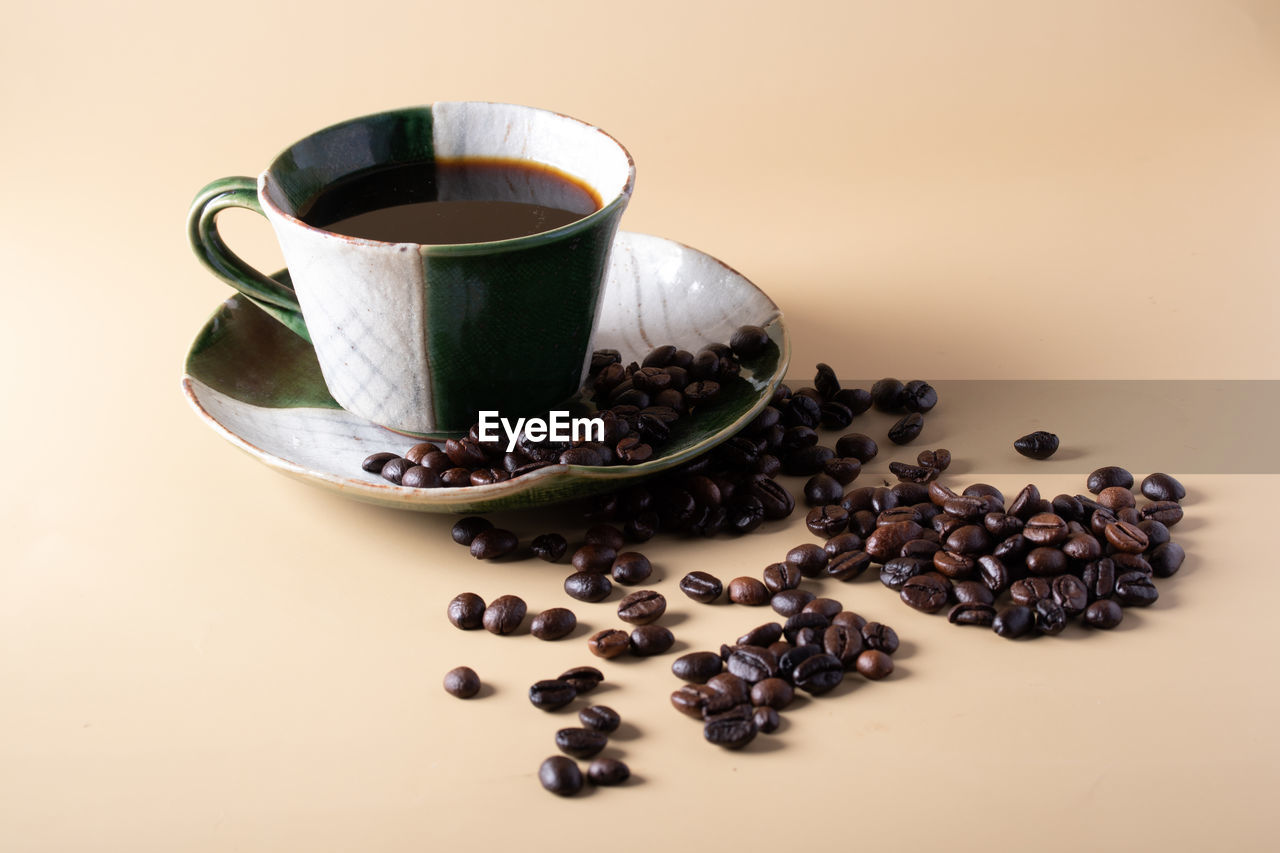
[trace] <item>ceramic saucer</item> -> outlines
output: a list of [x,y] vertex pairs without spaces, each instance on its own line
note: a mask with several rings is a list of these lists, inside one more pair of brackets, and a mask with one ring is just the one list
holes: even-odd
[[747,322],[765,327],[777,348],[743,365],[742,376],[713,408],[678,421],[670,441],[648,462],[630,466],[550,466],[502,483],[478,487],[419,489],[396,486],[361,470],[360,463],[369,454],[380,451],[404,452],[414,441],[342,410],[328,393],[312,347],[246,299],[236,295],[221,305],[201,330],[188,353],[182,385],[188,401],[207,424],[234,445],[281,472],[356,499],[396,508],[438,512],[472,512],[542,505],[614,489],[684,462],[733,435],[767,405],[788,364],[790,346],[780,310],[763,292],[743,276],[707,254],[659,237],[620,231],[613,248],[594,347],[620,349],[624,363],[639,359],[654,346],[671,343],[694,352],[712,341],[726,342],[737,327]]

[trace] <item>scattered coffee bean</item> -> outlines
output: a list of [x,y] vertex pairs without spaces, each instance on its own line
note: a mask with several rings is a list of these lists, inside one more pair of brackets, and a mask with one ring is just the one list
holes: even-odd
[[508,556],[516,551],[518,547],[518,539],[514,533],[508,530],[494,528],[478,532],[470,543],[470,552],[473,557],[484,560],[493,560]]
[[531,544],[531,549],[535,556],[548,562],[554,563],[559,561],[567,551],[567,542],[564,536],[557,533],[550,533],[540,535],[534,538]]
[[597,786],[609,786],[620,785],[629,779],[630,773],[629,767],[623,762],[617,759],[609,758],[596,758],[588,765],[587,774],[588,780]]
[[557,679],[571,684],[579,695],[587,693],[595,689],[604,679],[603,673],[597,668],[590,666],[580,666],[566,670]]
[[739,749],[754,739],[757,729],[752,719],[721,719],[708,721],[704,727],[704,736],[707,741],[727,749]]
[[449,622],[461,630],[474,630],[482,627],[485,608],[485,603],[481,597],[473,593],[468,592],[460,594],[450,601],[447,610]]
[[599,731],[587,728],[570,727],[558,730],[555,735],[556,746],[563,752],[572,757],[582,759],[591,758],[600,752],[608,743],[607,735]]
[[893,654],[899,647],[899,639],[893,628],[874,621],[865,623],[861,629],[865,645],[870,649],[881,651],[889,655]]
[[616,556],[611,565],[610,572],[614,581],[628,586],[645,582],[652,574],[652,567],[650,562],[644,555],[637,552],[624,552]]
[[453,526],[451,533],[453,540],[460,545],[470,546],[478,533],[494,528],[493,524],[485,518],[474,516],[459,519]]
[[456,697],[465,699],[473,697],[479,692],[481,685],[480,679],[472,668],[464,666],[460,666],[449,671],[444,677],[443,685],[446,692]]
[[1057,435],[1046,431],[1036,431],[1023,436],[1014,442],[1014,449],[1020,454],[1031,459],[1042,460],[1050,458],[1059,449],[1059,439]]
[[996,614],[995,608],[989,604],[974,602],[956,604],[948,613],[948,619],[952,624],[973,625],[988,627],[992,625]]
[[920,452],[917,456],[917,464],[922,467],[935,469],[939,472],[945,471],[950,465],[952,460],[952,456],[949,450],[942,448],[932,450],[925,450]]
[[543,611],[535,616],[531,622],[530,631],[533,636],[541,640],[551,641],[561,639],[571,633],[577,625],[576,615],[569,609],[556,607]]
[[815,598],[814,594],[807,590],[797,589],[781,590],[773,595],[769,602],[773,610],[783,616],[789,617],[802,612],[803,608]]
[[769,591],[761,581],[755,578],[745,576],[732,579],[728,586],[729,599],[736,604],[751,606],[761,606],[769,603],[770,599]]
[[629,648],[633,655],[645,657],[659,655],[668,651],[674,643],[674,637],[669,629],[659,625],[650,624],[637,626],[631,633],[629,639]]
[[607,734],[616,730],[621,722],[619,714],[610,707],[601,705],[591,705],[579,711],[579,719],[586,728]]
[[753,709],[752,717],[752,721],[758,732],[769,734],[776,731],[780,725],[780,717],[778,713],[774,708],[766,706],[760,706]]
[[564,585],[565,592],[571,597],[577,600],[587,602],[597,602],[602,601],[610,595],[612,590],[612,583],[608,575],[591,572],[577,572],[565,578]]
[[1091,627],[1102,629],[1110,629],[1119,625],[1123,618],[1123,611],[1120,605],[1110,599],[1100,599],[1090,604],[1084,612],[1083,617],[1084,622]]
[[758,326],[745,325],[738,328],[730,337],[729,346],[740,359],[751,359],[763,353],[772,344],[765,329]]
[[602,573],[609,572],[615,559],[618,555],[615,549],[605,545],[586,544],[576,549],[571,558],[571,563],[577,571]]
[[1120,487],[1129,490],[1134,484],[1134,479],[1131,473],[1119,466],[1107,466],[1094,470],[1087,478],[1087,490],[1096,496],[1104,489],[1110,487]]
[[1022,605],[1011,605],[998,612],[993,620],[992,627],[997,635],[1010,639],[1020,638],[1028,634],[1034,629],[1035,623],[1034,611],[1029,607]]
[[397,454],[388,452],[378,452],[366,457],[361,466],[363,470],[369,473],[380,473],[388,462],[398,458]]
[[838,439],[835,448],[837,456],[857,459],[863,466],[878,454],[878,444],[869,436],[862,433],[849,433]]
[[491,633],[502,635],[511,634],[518,630],[524,619],[527,612],[527,606],[521,598],[513,595],[506,595],[498,597],[488,604],[483,613],[482,619],[483,627]]
[[894,668],[893,660],[887,653],[874,649],[868,649],[859,654],[854,667],[858,673],[871,680],[880,680],[891,674]]
[[892,442],[899,445],[908,444],[919,436],[923,428],[924,420],[920,413],[916,412],[905,416],[898,421],[890,428],[888,436]]
[[591,636],[587,642],[590,652],[599,657],[607,659],[616,657],[627,652],[630,647],[630,636],[627,632],[617,629],[604,629]]
[[539,780],[543,787],[552,793],[562,796],[572,796],[582,789],[583,779],[579,766],[571,759],[564,756],[553,756],[546,759],[539,768]]
[[618,617],[626,622],[637,625],[648,624],[655,621],[662,616],[666,609],[667,602],[662,594],[652,590],[641,590],[629,594],[620,601],[617,611]]
[[1170,501],[1179,502],[1185,498],[1186,492],[1182,484],[1175,478],[1165,473],[1153,473],[1145,478],[1141,484],[1141,493],[1152,501]]
[[792,679],[796,687],[814,695],[820,695],[831,690],[843,680],[844,672],[844,665],[841,660],[833,655],[823,652],[811,656],[800,662],[795,668],[792,674]]
[[702,684],[712,677],[719,674],[723,668],[723,662],[720,656],[713,652],[693,652],[677,658],[672,664],[672,672],[677,677],[685,681]]
[[546,711],[555,710],[568,704],[576,697],[578,691],[566,680],[544,680],[534,683],[529,689],[529,699],[534,706]]
[[721,581],[709,573],[698,571],[694,571],[685,575],[681,580],[679,586],[684,594],[695,601],[702,603],[711,603],[719,599],[723,591],[723,587]]

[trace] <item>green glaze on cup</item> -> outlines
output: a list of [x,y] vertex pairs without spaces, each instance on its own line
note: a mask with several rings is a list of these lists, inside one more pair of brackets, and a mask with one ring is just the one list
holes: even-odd
[[[414,435],[442,435],[466,430],[483,408],[521,416],[555,407],[576,393],[586,368],[611,246],[634,184],[634,165],[624,148],[597,128],[558,114],[521,106],[470,102],[440,103],[363,117],[321,130],[286,149],[257,179],[229,178],[213,182],[197,195],[188,220],[189,238],[200,261],[290,330],[313,344],[327,389],[342,407],[374,423]],[[297,216],[324,188],[351,175],[394,164],[470,157],[521,160],[552,167],[589,185],[604,202],[600,209],[561,228],[520,238],[476,244],[432,245],[381,242],[340,235],[307,225]],[[272,223],[289,269],[289,285],[256,271],[227,248],[216,229],[216,213],[233,205],[261,212]],[[448,200],[451,187],[440,184],[439,199]]]

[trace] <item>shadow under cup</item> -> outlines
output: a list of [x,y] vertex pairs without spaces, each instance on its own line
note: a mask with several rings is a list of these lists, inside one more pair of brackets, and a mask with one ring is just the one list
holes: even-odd
[[[481,410],[495,410],[508,417],[533,415],[556,407],[577,393],[587,365],[611,246],[634,183],[634,166],[625,148],[599,129],[558,114],[521,106],[484,103],[439,103],[351,120],[318,132],[286,149],[257,180],[258,202],[277,233],[300,311],[331,395],[346,410],[393,430],[423,436],[455,434],[471,427]],[[381,242],[336,234],[304,223],[298,216],[328,187],[358,174],[395,165],[469,158],[523,161],[560,171],[591,189],[602,200],[600,208],[558,229],[493,242],[432,245]],[[558,206],[543,181],[489,188],[503,196],[489,199]],[[440,184],[437,198],[476,197],[476,188]]]

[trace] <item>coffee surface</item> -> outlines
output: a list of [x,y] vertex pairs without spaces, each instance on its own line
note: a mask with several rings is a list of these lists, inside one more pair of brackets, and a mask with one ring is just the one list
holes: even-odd
[[358,173],[331,184],[305,206],[299,217],[309,225],[348,236],[387,242],[404,242],[433,245],[488,242],[525,236],[564,227],[601,207],[594,190],[553,168],[527,162],[496,159],[468,158],[456,160],[426,161],[392,165]]

